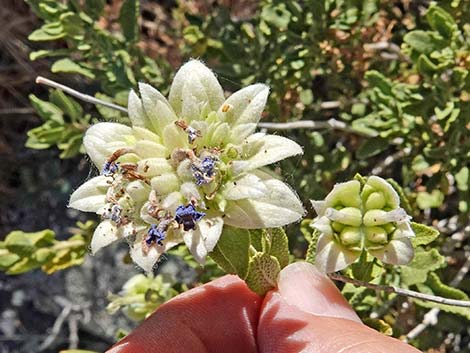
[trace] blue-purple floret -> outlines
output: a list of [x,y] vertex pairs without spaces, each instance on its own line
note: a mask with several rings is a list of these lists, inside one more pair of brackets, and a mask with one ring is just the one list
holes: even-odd
[[101,174],[105,176],[111,176],[118,171],[119,168],[118,163],[114,162],[115,161],[111,162],[108,161],[104,163],[102,172]]
[[149,230],[148,231],[147,236],[145,239],[146,244],[150,246],[154,243],[156,243],[161,246],[163,246],[163,245],[162,241],[166,238],[166,233],[162,230],[155,224],[152,224]]
[[199,135],[198,130],[195,129],[191,127],[188,127],[186,130],[186,131],[188,135],[188,141],[191,145]]
[[206,215],[204,212],[200,212],[195,209],[194,205],[190,204],[186,206],[180,204],[176,210],[175,219],[178,224],[182,224],[184,231],[193,230],[196,228],[196,223],[200,220]]
[[201,166],[197,166],[193,165],[194,174],[193,174],[196,180],[196,185],[200,186],[200,185],[209,183],[211,179],[214,175],[215,173],[215,169],[214,171],[216,161],[213,158],[209,157],[205,157],[202,161],[200,165]]

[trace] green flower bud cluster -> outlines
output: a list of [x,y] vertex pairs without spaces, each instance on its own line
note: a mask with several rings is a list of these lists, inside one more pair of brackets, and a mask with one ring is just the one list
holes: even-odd
[[394,264],[404,264],[410,262],[413,256],[413,248],[409,239],[414,236],[410,223],[410,219],[405,210],[399,207],[400,201],[398,194],[386,180],[376,176],[371,176],[363,185],[357,180],[350,181],[336,185],[324,201],[311,201],[318,215],[312,224],[321,234],[318,241],[317,248],[316,262],[318,267],[326,272],[339,271],[358,259],[362,251],[366,251],[383,262]]

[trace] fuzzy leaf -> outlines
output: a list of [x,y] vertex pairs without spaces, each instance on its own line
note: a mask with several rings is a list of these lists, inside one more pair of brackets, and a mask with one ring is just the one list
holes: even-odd
[[367,140],[359,146],[358,150],[356,151],[356,155],[358,159],[366,159],[373,156],[377,155],[384,151],[388,147],[389,143],[387,140],[379,137],[371,138]]
[[422,245],[426,245],[430,243],[436,239],[440,234],[437,230],[431,227],[421,224],[413,222],[411,222],[411,225],[413,230],[415,234],[415,237],[411,239],[413,246],[416,247]]
[[[442,283],[439,277],[434,273],[430,273],[428,279],[424,285],[418,285],[420,292],[437,295],[443,297],[461,300],[469,300],[468,296],[462,291],[456,288],[454,288]],[[414,299],[415,302],[420,306],[427,308],[438,308],[443,311],[449,313],[460,315],[470,320],[470,308],[447,305],[431,302]]]
[[63,113],[61,109],[55,105],[50,102],[39,99],[35,95],[31,94],[29,97],[31,103],[37,112],[41,117],[45,121],[51,120],[60,124],[64,124]]
[[279,262],[276,258],[265,253],[258,253],[250,259],[249,267],[249,271],[246,282],[250,289],[261,296],[265,295],[268,291],[276,287],[277,278],[281,269]]
[[[315,259],[316,251],[318,240],[321,234],[319,230],[313,229],[311,232],[309,241],[309,245],[308,247],[305,261],[309,262],[310,263],[315,264]],[[310,225],[311,220],[308,220],[308,221]],[[301,224],[303,225],[304,220]]]
[[54,241],[55,235],[52,230],[47,229],[42,231],[30,233],[26,233],[21,231],[14,231],[8,234],[5,239],[5,246],[10,252],[15,253],[22,256],[23,255],[31,254],[36,248],[45,246],[50,245]]
[[5,270],[12,266],[15,263],[21,259],[21,257],[16,254],[12,253],[11,253],[6,249],[0,249],[0,270]]
[[91,79],[94,79],[95,77],[94,73],[90,70],[78,64],[67,58],[65,58],[57,61],[52,65],[51,70],[54,73],[64,72],[69,73],[77,73],[82,75]]
[[240,278],[245,279],[248,273],[249,263],[250,231],[224,226],[221,236],[213,250],[209,255],[220,267],[228,273],[237,274]]
[[439,253],[437,249],[432,249],[428,251],[418,248],[412,261],[407,265],[401,267],[402,271],[401,279],[403,283],[409,286],[425,282],[427,278],[429,273],[436,270],[441,267],[445,262],[445,258],[441,255]]
[[288,265],[289,261],[289,255],[288,238],[283,228],[270,228],[263,230],[263,238],[265,245],[263,251],[268,254],[275,257],[278,261],[281,269]]
[[404,42],[411,46],[415,50],[420,53],[430,53],[434,49],[434,45],[431,36],[425,31],[420,30],[416,30],[406,34],[403,38]]
[[127,41],[132,43],[138,40],[139,34],[138,19],[140,12],[139,6],[140,0],[125,0],[122,5],[120,11],[119,18],[119,22],[121,26],[124,36]]
[[408,214],[412,213],[412,209],[408,199],[402,187],[394,180],[390,178],[386,180],[395,190],[399,196],[400,202],[400,207],[402,207]]
[[416,201],[419,208],[423,210],[429,208],[437,208],[441,206],[444,200],[444,196],[442,192],[436,189],[431,192],[432,193],[424,192],[418,192],[418,193]]

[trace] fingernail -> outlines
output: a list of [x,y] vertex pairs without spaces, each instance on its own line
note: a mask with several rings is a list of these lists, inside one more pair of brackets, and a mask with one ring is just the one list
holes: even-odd
[[320,272],[311,264],[304,262],[298,262],[288,266],[281,271],[278,281],[278,292],[288,304],[292,305],[305,312],[320,316],[336,317],[361,322],[359,318],[333,283],[326,275]]

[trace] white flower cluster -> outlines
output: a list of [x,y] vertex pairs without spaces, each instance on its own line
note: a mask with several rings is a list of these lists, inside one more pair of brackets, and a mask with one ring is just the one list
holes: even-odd
[[98,213],[103,218],[92,237],[91,248],[93,253],[113,242],[125,238],[129,243],[131,256],[135,263],[150,272],[161,254],[183,241],[198,261],[203,263],[206,256],[215,246],[222,232],[224,224],[241,228],[258,228],[279,227],[298,220],[305,214],[300,200],[288,186],[268,172],[263,167],[291,156],[302,154],[302,147],[287,138],[255,132],[269,93],[268,87],[262,84],[255,84],[242,89],[225,100],[222,88],[213,73],[199,61],[191,60],[177,72],[171,87],[168,100],[157,90],[146,84],[139,84],[140,97],[133,91],[129,94],[128,111],[132,126],[115,123],[99,123],[89,128],[84,139],[84,146],[89,156],[102,173],[83,184],[72,194],[69,206],[79,210]]

